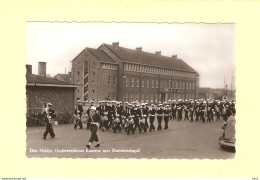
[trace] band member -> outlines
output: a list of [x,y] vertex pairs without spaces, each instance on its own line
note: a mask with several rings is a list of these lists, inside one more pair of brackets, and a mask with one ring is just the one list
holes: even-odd
[[112,123],[113,123],[112,126],[113,132],[116,133],[118,129],[120,133],[121,131],[121,123],[119,118],[119,114],[116,114],[116,118],[114,119]]
[[189,120],[189,119],[188,115],[189,111],[188,105],[184,105],[184,110],[185,116],[184,120]]
[[[95,106],[94,105],[94,101],[92,99],[90,102],[90,105],[86,113],[87,117],[88,116],[90,115],[90,111],[91,107]],[[87,121],[87,130],[89,130],[90,126],[90,122]],[[88,117],[88,119],[89,119],[89,118]]]
[[190,119],[191,117],[190,122],[193,122],[194,110],[194,103],[191,99],[189,108],[190,112]]
[[141,106],[142,106],[141,109],[141,115],[144,117],[145,121],[145,129],[148,129],[149,127],[147,119],[148,117],[148,113],[149,109],[145,103],[142,103]]
[[177,110],[178,116],[177,121],[181,121],[182,119],[182,113],[183,109],[181,104],[178,104],[177,106]]
[[200,112],[199,113],[203,124],[204,122],[205,124],[205,120],[206,106],[206,101],[205,101],[201,104],[200,108]]
[[50,103],[48,103],[46,109],[45,107],[45,111],[43,113],[44,118],[45,116],[46,125],[46,129],[44,133],[42,138],[43,138],[45,141],[48,134],[49,132],[51,137],[52,138],[56,137],[55,136],[52,124],[53,120],[56,116],[55,112],[52,108],[52,104]]
[[195,117],[196,117],[195,121],[199,121],[200,109],[199,102],[196,102],[195,107]]
[[215,105],[215,109],[216,121],[219,121],[220,119],[220,114],[221,116],[220,111],[218,104],[219,106],[220,102],[219,101],[219,103]]
[[101,121],[100,115],[97,113],[96,112],[96,107],[92,106],[90,109],[90,114],[88,118],[88,120],[90,123],[90,124],[91,135],[89,139],[89,143],[90,144],[86,145],[86,146],[89,150],[91,145],[94,141],[97,142],[96,146],[94,147],[99,147],[100,145],[100,144],[97,134],[97,130],[99,125]]
[[131,134],[130,133],[131,131],[133,135],[135,132],[135,130],[133,126],[134,126],[134,120],[132,115],[131,114],[128,118],[127,123],[127,135]]
[[166,107],[164,111],[164,119],[165,125],[164,130],[167,130],[168,128],[169,116],[170,118],[170,112],[169,105],[166,105]]
[[136,130],[137,128],[140,129],[139,120],[139,119],[141,116],[141,110],[139,109],[139,105],[136,104],[134,108],[133,109],[133,114],[131,115],[134,115],[134,127],[135,125],[134,129]]
[[173,102],[171,106],[172,110],[172,114],[173,120],[176,119],[176,108],[177,110],[176,104],[176,100],[173,100]]
[[81,120],[83,109],[82,104],[81,106],[81,101],[79,100],[78,99],[77,104],[74,111],[74,115],[76,119],[74,127],[75,131],[78,125],[79,125],[80,129],[81,129],[83,128]]
[[112,127],[112,124],[113,118],[115,115],[114,114],[114,110],[112,106],[111,101],[108,101],[107,106],[106,107],[108,111],[108,116],[107,114],[108,120],[108,129],[107,130]]
[[157,114],[158,126],[157,130],[160,131],[162,128],[161,124],[162,122],[163,113],[162,104],[159,104],[159,107],[156,112]]
[[149,132],[156,130],[155,129],[155,127],[153,123],[154,123],[156,110],[155,107],[155,105],[153,104],[151,105],[152,109],[149,110],[150,118],[150,128]]
[[207,106],[207,122],[209,122],[213,121],[213,109],[212,104],[210,101]]

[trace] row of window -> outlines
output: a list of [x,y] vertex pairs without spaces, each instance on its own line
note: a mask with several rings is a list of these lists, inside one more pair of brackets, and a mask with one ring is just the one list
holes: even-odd
[[[161,80],[160,83],[160,88],[169,88],[186,89],[193,89],[194,91],[195,86],[195,82],[189,81],[183,82],[185,81],[181,81],[165,80]],[[158,85],[159,80],[157,78],[156,80],[152,79],[151,80],[147,78],[148,79],[142,79],[141,82],[141,87],[152,88],[159,88]],[[125,80],[125,86],[128,87],[140,87],[140,79],[138,78],[133,78],[135,77],[130,78],[126,77]],[[130,85],[129,83],[130,80]],[[145,84],[146,82],[146,86]]]
[[138,101],[139,102],[151,102],[151,103],[155,102],[155,103],[160,101],[162,102],[170,100],[175,100],[180,99],[180,98],[185,100],[194,99],[195,97],[195,95],[193,94],[167,94],[167,97],[165,97],[165,93],[163,97],[158,95],[158,93],[153,94],[151,93],[139,94],[129,93],[125,93],[125,101],[128,102]]
[[186,72],[177,70],[162,68],[149,66],[145,65],[133,64],[129,63],[125,63],[124,69],[128,71],[133,71],[149,73],[158,74],[171,75],[176,76],[180,76],[191,77],[195,78],[195,73],[190,72]]

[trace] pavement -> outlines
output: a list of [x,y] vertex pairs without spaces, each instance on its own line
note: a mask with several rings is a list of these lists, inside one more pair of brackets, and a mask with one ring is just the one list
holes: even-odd
[[[48,134],[47,140],[43,140],[42,137],[46,127],[30,127],[26,129],[27,137],[27,148],[26,153],[27,157],[47,157],[70,158],[137,158],[186,159],[231,159],[235,158],[235,153],[221,149],[218,143],[218,139],[220,135],[221,128],[223,124],[223,120],[209,123],[183,121],[169,120],[169,129],[165,130],[143,133],[140,134],[137,130],[134,134],[127,135],[125,131],[119,133],[115,133],[111,130],[102,132],[99,128],[97,133],[102,147],[95,148],[93,144],[88,152],[86,146],[90,136],[90,130],[86,130],[86,124],[83,122],[83,129],[74,129],[72,124],[53,126],[56,136],[52,139]],[[157,120],[155,120],[155,125],[157,128]],[[162,125],[164,128],[164,121]]]

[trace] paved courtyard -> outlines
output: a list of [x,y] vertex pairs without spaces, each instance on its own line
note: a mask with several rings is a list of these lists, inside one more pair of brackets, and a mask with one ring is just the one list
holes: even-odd
[[[127,135],[125,131],[121,133],[113,133],[111,129],[108,131],[103,132],[98,129],[98,134],[101,144],[100,148],[91,147],[91,152],[86,151],[86,145],[90,136],[90,131],[86,129],[86,124],[84,123],[84,128],[75,130],[74,131],[73,124],[53,126],[56,136],[53,140],[48,134],[47,140],[42,140],[42,135],[45,130],[45,127],[30,127],[26,129],[27,137],[27,149],[26,153],[28,157],[49,157],[82,158],[167,158],[190,159],[197,158],[201,159],[205,158],[214,159],[226,159],[235,157],[235,153],[224,150],[221,149],[218,144],[218,138],[223,124],[223,120],[216,122],[207,123],[183,121],[178,122],[172,119],[169,123],[169,129],[160,131],[149,132],[140,134],[137,130],[135,134]],[[117,152],[123,150],[128,151],[129,152]],[[61,152],[67,150],[72,152]]]

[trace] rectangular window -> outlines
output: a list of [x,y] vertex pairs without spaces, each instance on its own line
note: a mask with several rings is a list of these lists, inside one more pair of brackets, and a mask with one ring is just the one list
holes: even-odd
[[134,94],[132,92],[131,97],[130,99],[132,103],[134,100]]
[[168,84],[168,88],[171,88],[171,81],[170,79],[168,83],[170,84]]
[[111,85],[111,76],[108,76],[108,84]]
[[125,81],[126,83],[126,87],[129,87],[129,78],[124,79],[127,81]]
[[136,94],[136,101],[139,101],[139,94]]
[[144,102],[144,94],[141,94],[141,102]]
[[192,89],[194,89],[194,85],[195,83],[194,82],[192,83],[193,85]]
[[132,76],[131,81],[131,87],[134,87],[134,78]]
[[147,88],[149,88],[149,79],[147,79]]
[[147,92],[146,97],[146,101],[148,104],[149,100],[149,94]]
[[137,78],[136,83],[136,87],[139,87],[140,82],[139,78]]
[[175,86],[178,90],[178,81],[176,81],[176,86]]
[[185,82],[183,82],[183,89],[185,89]]
[[150,102],[153,103],[153,94],[151,94],[150,97]]
[[158,80],[156,80],[155,83],[155,87],[158,88]]
[[151,84],[151,88],[154,88],[154,79],[152,79]]
[[92,70],[92,75],[95,76],[95,72],[93,71]]
[[141,87],[144,87],[145,81],[146,80],[142,79],[142,83]]
[[128,93],[125,93],[125,100],[127,103],[128,99]]
[[113,84],[116,85],[116,78],[117,77],[113,76]]

